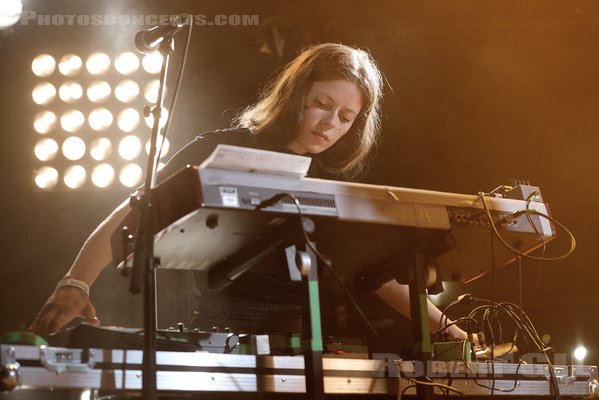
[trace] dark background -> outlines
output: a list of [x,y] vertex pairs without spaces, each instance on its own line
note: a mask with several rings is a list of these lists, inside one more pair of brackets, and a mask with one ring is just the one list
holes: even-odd
[[[332,41],[368,48],[378,61],[388,80],[384,105],[382,144],[366,181],[373,183],[469,194],[490,190],[512,178],[524,179],[541,188],[544,199],[550,204],[553,216],[570,229],[579,241],[576,253],[565,261],[542,264],[540,284],[530,303],[529,313],[540,334],[550,335],[550,345],[567,354],[579,343],[588,346],[590,353],[586,363],[599,364],[599,344],[595,336],[599,302],[597,291],[597,225],[599,122],[599,2],[593,1],[402,1],[241,1],[97,2],[24,0],[24,9],[42,14],[144,13],[149,14],[258,14],[260,26],[196,27],[180,100],[170,131],[172,146],[177,148],[202,131],[229,126],[236,110],[254,101],[261,84],[279,66],[293,58],[302,47],[310,43]],[[37,26],[32,24],[0,32],[0,140],[1,224],[0,305],[0,331],[25,329],[78,252],[85,238],[110,210],[128,194],[126,190],[41,192],[35,189],[32,178],[35,162],[32,149],[37,135],[31,125],[36,109],[30,97],[34,78],[29,65],[34,55],[45,50],[86,54],[93,50],[120,51],[133,48],[133,36],[138,27]],[[92,289],[92,297],[104,324],[140,326],[141,301],[127,293],[127,281],[109,267]],[[495,284],[497,300],[517,300],[517,267],[512,265],[498,271]],[[448,290],[437,301],[446,304],[465,291],[490,298],[493,284],[490,275],[468,285],[448,285]],[[527,260],[523,264],[524,297],[535,285],[540,266]],[[282,54],[265,54],[260,48],[274,49],[275,29],[285,41]],[[568,246],[562,233],[561,242],[550,244],[562,250]],[[179,310],[170,316],[178,319],[184,312]]]

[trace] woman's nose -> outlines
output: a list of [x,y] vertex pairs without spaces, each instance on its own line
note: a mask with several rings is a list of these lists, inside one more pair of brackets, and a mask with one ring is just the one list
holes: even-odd
[[324,114],[321,120],[322,124],[333,127],[337,124],[338,120],[336,113],[334,111],[330,111]]

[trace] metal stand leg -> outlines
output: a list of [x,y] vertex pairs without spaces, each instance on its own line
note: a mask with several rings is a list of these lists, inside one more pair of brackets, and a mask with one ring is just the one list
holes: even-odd
[[[292,247],[286,249],[290,276],[292,280],[297,280],[301,279],[304,287],[304,293],[302,307],[304,311],[302,324],[303,328],[303,337],[304,341],[302,350],[304,357],[306,385],[306,394],[308,399],[324,400],[324,389],[322,357],[323,349],[319,293],[317,260],[316,256],[309,248],[304,251],[298,252],[293,245]],[[297,265],[297,259],[303,259],[302,265]],[[304,271],[304,276],[302,280],[299,271]],[[309,268],[304,268],[307,264]]]
[[[423,254],[418,253],[414,255],[414,261],[410,266],[409,283],[410,305],[411,312],[413,353],[415,361],[422,363],[422,371],[426,375],[428,363],[431,358],[431,352],[432,348],[431,344],[429,323],[428,316],[428,308],[426,292],[426,286],[424,277],[425,265]],[[417,399],[432,399],[433,393],[433,389],[431,386],[417,385]]]

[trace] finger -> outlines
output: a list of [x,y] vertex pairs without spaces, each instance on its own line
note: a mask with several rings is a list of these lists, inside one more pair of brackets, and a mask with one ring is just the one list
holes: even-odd
[[97,319],[96,315],[96,311],[95,308],[92,303],[88,301],[88,303],[86,307],[84,308],[83,313],[83,317],[86,319],[91,321],[92,320]]

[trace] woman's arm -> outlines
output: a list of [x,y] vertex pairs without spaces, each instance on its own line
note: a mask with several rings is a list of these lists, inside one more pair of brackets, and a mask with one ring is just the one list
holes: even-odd
[[[71,267],[64,277],[81,281],[89,286],[93,284],[103,269],[111,263],[111,256],[110,237],[131,209],[128,199],[117,207],[92,233],[85,242]],[[85,291],[78,287],[68,285],[55,289],[30,326],[29,330],[41,335],[46,335],[57,331],[74,318],[81,317],[92,323],[99,324],[95,309]]]
[[[403,315],[409,318],[411,314],[410,309],[409,286],[404,284],[400,284],[395,280],[393,280],[388,282],[374,292],[384,301],[384,302]],[[428,307],[429,323],[431,332],[436,331],[442,312],[429,300],[427,300]],[[467,339],[467,333],[455,325],[453,325],[447,329],[451,337],[454,338]]]

